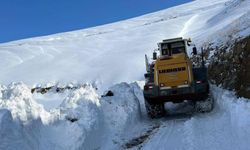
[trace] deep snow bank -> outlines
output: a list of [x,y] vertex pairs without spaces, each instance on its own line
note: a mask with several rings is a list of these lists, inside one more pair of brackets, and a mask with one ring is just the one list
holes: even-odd
[[26,138],[22,128],[21,125],[18,124],[14,121],[10,111],[6,109],[0,109],[0,149],[2,150],[9,149],[7,150],[23,149],[27,149],[27,150],[31,149],[31,147],[28,143],[28,140],[24,140],[24,138]]
[[244,150],[249,149],[250,133],[250,117],[249,119],[250,113],[250,106],[249,99],[241,98],[236,98],[235,93],[213,86],[212,88],[212,92],[216,102],[215,108],[213,112],[209,114],[205,117],[201,115],[193,117],[188,121],[185,122],[184,125],[185,132],[184,133],[187,138],[183,141],[189,146],[190,149],[206,149],[208,150],[219,149],[223,150],[232,149]]
[[98,96],[95,89],[91,85],[70,91],[59,107],[47,112],[40,103],[39,105],[31,95],[31,89],[22,83],[13,83],[7,87],[1,86],[0,93],[0,149],[23,149],[27,150],[32,149],[63,149],[67,150],[82,149],[91,149],[104,148],[105,143],[111,142],[111,144],[105,146],[109,149],[112,145],[112,139],[116,137],[131,125],[140,120],[140,111],[139,102],[134,91],[140,89],[139,86],[125,83],[117,84],[110,88],[114,94],[114,96],[108,97],[102,97]]
[[223,112],[224,115],[228,115],[230,119],[230,124],[226,125],[232,128],[231,133],[232,131],[235,139],[236,140],[237,138],[238,145],[239,143],[238,148],[244,149],[248,149],[249,148],[250,134],[250,117],[249,119],[250,113],[250,103],[249,99],[243,98],[237,98],[234,93],[227,90],[223,90],[223,89],[217,87],[213,87],[213,94],[216,98],[219,111]]
[[6,87],[2,86],[1,85],[0,96],[0,149],[2,150],[8,149],[12,150],[19,149],[25,149],[30,150],[39,148],[39,142],[37,138],[41,135],[38,129],[41,124],[47,124],[49,120],[50,114],[44,110],[42,106],[35,102],[32,97],[30,90],[27,86],[22,83],[13,83]]

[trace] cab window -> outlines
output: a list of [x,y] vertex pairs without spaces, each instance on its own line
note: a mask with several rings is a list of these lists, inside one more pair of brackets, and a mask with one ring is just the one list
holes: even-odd
[[163,56],[168,55],[169,55],[169,45],[166,43],[165,43],[161,45],[161,52]]
[[171,48],[172,54],[177,54],[186,52],[185,51],[185,46],[184,41],[180,41],[182,42],[176,42],[171,44]]
[[162,55],[169,55],[169,50],[167,49],[162,49]]

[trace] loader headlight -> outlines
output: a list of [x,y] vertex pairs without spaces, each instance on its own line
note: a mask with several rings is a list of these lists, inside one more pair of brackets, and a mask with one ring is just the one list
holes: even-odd
[[203,82],[201,80],[197,80],[196,82],[197,84],[201,84]]
[[184,84],[188,84],[188,81],[184,81]]
[[145,91],[151,90],[155,87],[152,85],[145,85],[144,88]]
[[164,84],[162,83],[161,82],[160,87],[164,87]]

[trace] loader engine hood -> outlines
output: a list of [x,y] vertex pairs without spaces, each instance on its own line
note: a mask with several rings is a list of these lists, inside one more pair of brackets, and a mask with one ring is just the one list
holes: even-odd
[[155,77],[155,85],[159,86],[160,88],[164,88],[183,87],[188,87],[192,81],[192,76],[190,70],[192,70],[192,66],[188,60],[183,58],[184,59],[166,59],[164,60],[160,59],[156,61],[155,68],[154,68],[156,76]]

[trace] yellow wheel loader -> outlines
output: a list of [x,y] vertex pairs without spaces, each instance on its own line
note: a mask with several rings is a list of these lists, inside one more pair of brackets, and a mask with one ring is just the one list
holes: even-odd
[[[190,39],[176,38],[164,40],[158,44],[158,49],[153,52],[153,60],[150,64],[147,56],[145,56],[147,73],[144,74],[145,78],[145,83],[143,92],[145,100],[145,104],[147,112],[149,117],[153,118],[157,118],[161,117],[165,114],[164,103],[167,102],[180,103],[186,101],[190,101],[194,102],[196,110],[202,112],[210,112],[213,108],[213,100],[209,96],[209,85],[207,77],[207,69],[204,64],[204,60],[202,58],[202,65],[198,67],[194,67],[192,62],[188,56],[187,51],[188,47],[193,46],[193,55],[197,55],[197,51],[196,47],[192,43]],[[159,56],[157,56],[157,51],[159,51]]]

